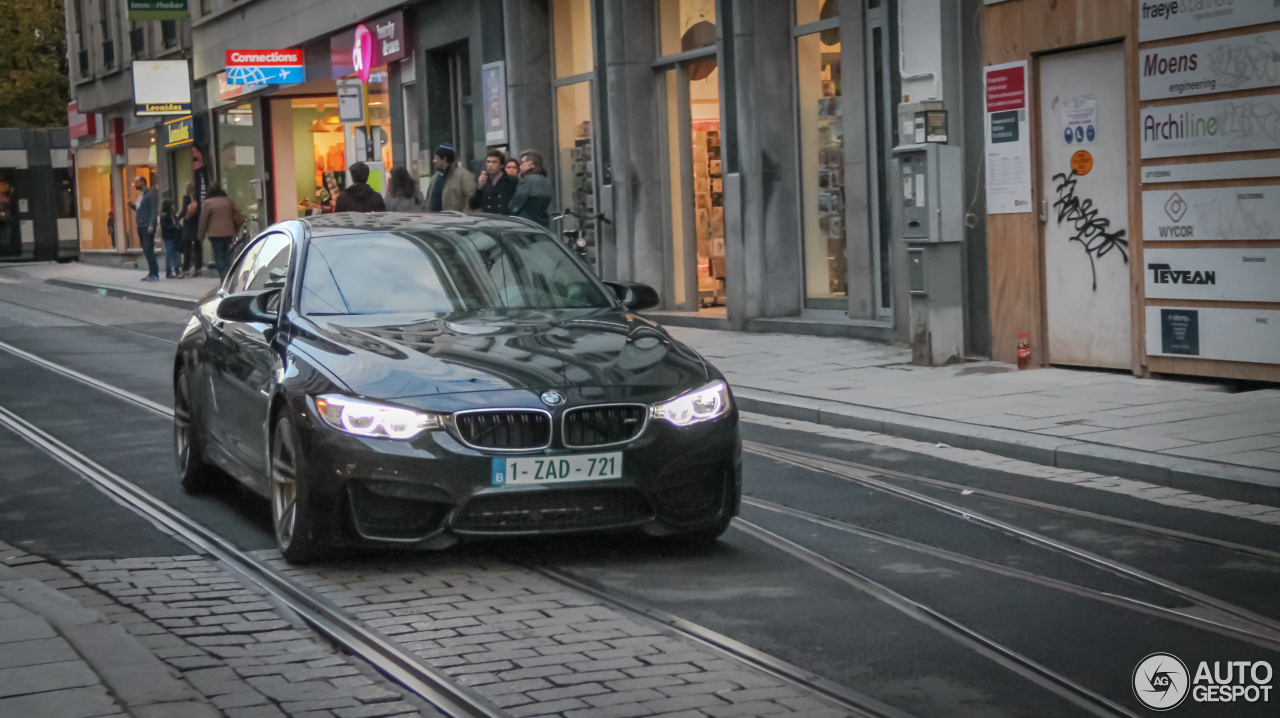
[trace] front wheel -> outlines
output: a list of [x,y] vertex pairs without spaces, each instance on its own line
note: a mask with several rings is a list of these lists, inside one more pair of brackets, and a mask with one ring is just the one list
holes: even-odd
[[717,523],[705,528],[671,537],[684,545],[693,546],[710,546],[716,543],[723,534],[727,531],[731,524],[733,516],[726,516],[717,521]]
[[291,421],[282,415],[277,421],[272,437],[271,494],[273,524],[278,546],[285,560],[292,564],[308,563],[322,557],[329,549],[330,537],[310,495],[309,487],[299,478],[302,458],[298,451],[298,440]]
[[205,463],[202,452],[202,444],[196,431],[197,423],[194,418],[194,412],[188,371],[180,370],[175,383],[174,422],[174,446],[178,474],[185,491],[192,494],[204,493],[212,489],[217,482],[217,476],[212,467]]

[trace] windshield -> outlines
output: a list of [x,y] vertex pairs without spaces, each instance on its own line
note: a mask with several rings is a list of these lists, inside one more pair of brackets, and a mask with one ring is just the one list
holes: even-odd
[[600,287],[575,263],[553,237],[537,232],[449,231],[436,230],[419,232],[371,233],[313,239],[309,248],[302,282],[301,311],[305,314],[373,314],[407,312],[435,312],[442,313],[504,309],[545,309],[606,308],[612,305]]

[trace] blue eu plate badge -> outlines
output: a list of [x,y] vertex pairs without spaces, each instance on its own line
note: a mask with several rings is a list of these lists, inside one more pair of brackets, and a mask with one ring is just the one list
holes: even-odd
[[506,485],[507,462],[505,458],[494,458],[492,461],[492,485]]

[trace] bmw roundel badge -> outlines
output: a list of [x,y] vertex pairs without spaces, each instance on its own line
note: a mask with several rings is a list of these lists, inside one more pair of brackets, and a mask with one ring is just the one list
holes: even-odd
[[555,407],[564,403],[565,399],[561,393],[557,391],[551,390],[542,393],[540,399],[547,405],[551,407]]

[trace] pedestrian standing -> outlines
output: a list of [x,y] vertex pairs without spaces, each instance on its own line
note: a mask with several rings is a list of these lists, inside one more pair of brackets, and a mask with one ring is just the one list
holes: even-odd
[[340,193],[335,202],[335,212],[379,212],[386,211],[385,204],[381,195],[370,187],[367,183],[370,172],[369,166],[362,162],[357,162],[347,168],[352,184]]
[[476,191],[476,181],[471,172],[457,164],[455,151],[447,145],[441,145],[434,153],[432,162],[436,172],[432,177],[427,193],[427,210],[431,212],[450,211],[464,211],[468,209],[470,200]]
[[200,203],[195,191],[194,183],[189,182],[186,186],[179,218],[181,223],[181,241],[183,258],[182,267],[178,278],[195,277],[201,276],[202,262],[202,244],[199,238]]
[[181,271],[181,257],[182,231],[181,226],[173,211],[173,204],[171,200],[166,199],[162,201],[159,219],[160,231],[164,245],[166,274],[167,279],[177,278]]
[[504,168],[505,174],[518,183],[520,175],[520,161],[515,157],[507,159]]
[[506,158],[503,152],[491,149],[486,158],[486,167],[477,180],[477,192],[470,198],[469,205],[472,210],[479,210],[487,213],[503,215],[508,214],[510,201],[514,195],[518,184],[518,179],[510,176],[504,169]]
[[148,267],[148,273],[141,281],[158,281],[158,267],[155,255],[155,246],[154,241],[157,228],[158,216],[158,194],[154,188],[149,187],[146,177],[139,176],[135,179],[134,186],[140,193],[139,197],[135,206],[135,222],[141,248],[146,259]]
[[423,194],[417,189],[413,177],[403,166],[392,169],[385,199],[386,211],[395,212],[421,212],[423,208]]
[[553,196],[552,186],[547,176],[540,153],[532,150],[527,150],[522,153],[520,166],[521,176],[516,192],[510,202],[509,209],[511,215],[530,220],[546,228],[550,229],[550,217],[548,212]]
[[214,186],[209,193],[209,197],[202,203],[197,237],[200,242],[207,236],[210,241],[213,255],[213,261],[221,278],[225,278],[230,266],[230,244],[244,224],[244,218],[240,210],[220,186]]

